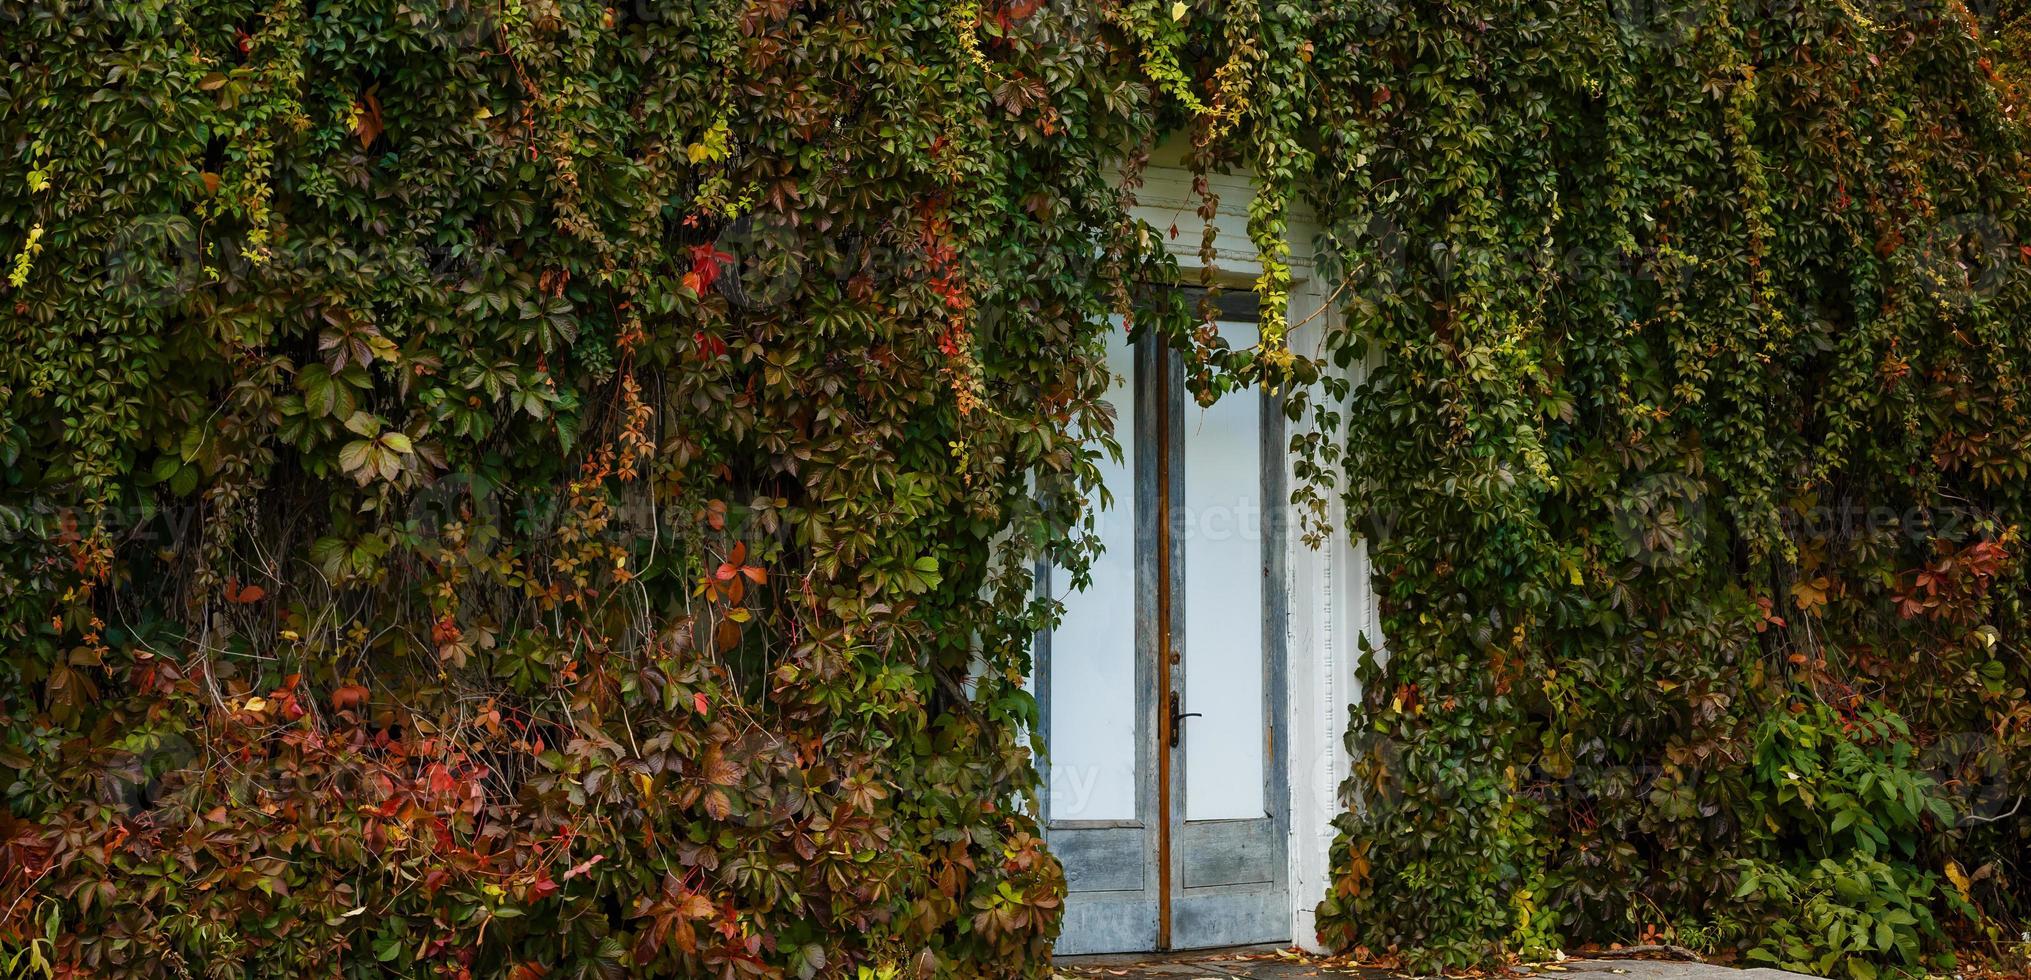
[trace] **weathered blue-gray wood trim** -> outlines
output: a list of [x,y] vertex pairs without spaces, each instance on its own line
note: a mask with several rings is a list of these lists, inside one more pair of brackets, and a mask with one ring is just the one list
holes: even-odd
[[[1039,823],[1048,829],[1051,819],[1051,795],[1049,755],[1053,700],[1050,696],[1052,632],[1049,628],[1037,631],[1032,640],[1032,676],[1033,692],[1038,704],[1038,721],[1036,730],[1031,733],[1030,743],[1033,760],[1040,773]],[[1048,559],[1039,558],[1034,569],[1035,594],[1048,600],[1052,597],[1053,569]]]
[[1286,887],[1278,884],[1189,890],[1173,899],[1172,910],[1173,947],[1179,949],[1223,947],[1287,942],[1291,927],[1291,917]]
[[1183,856],[1181,884],[1185,890],[1242,885],[1273,886],[1276,882],[1276,868],[1285,863],[1285,842],[1277,836],[1275,823],[1268,819],[1225,821],[1188,821],[1175,839]]
[[[1131,412],[1126,420],[1133,427],[1135,484],[1129,495],[1134,507],[1134,559],[1136,572],[1134,692],[1137,820],[1047,820],[1045,827],[1048,844],[1065,864],[1068,886],[1065,919],[1055,950],[1064,955],[1151,950],[1159,945],[1158,821],[1150,817],[1159,810],[1154,764],[1158,750],[1152,690],[1156,687],[1157,601],[1154,589],[1159,521],[1156,487],[1147,475],[1155,473],[1163,441],[1156,438],[1155,369],[1165,358],[1162,346],[1146,338],[1135,343]],[[1048,684],[1052,646],[1046,637],[1039,660],[1039,685]],[[1040,719],[1048,727],[1050,715],[1048,687],[1039,687],[1045,703]]]
[[[1159,699],[1186,698],[1186,665],[1194,640],[1186,631],[1185,597],[1187,581],[1186,515],[1192,503],[1186,497],[1186,471],[1192,463],[1185,441],[1187,392],[1182,358],[1168,357],[1164,365],[1170,381],[1169,427],[1163,438],[1170,455],[1168,498],[1170,506],[1164,517],[1170,541],[1169,593],[1173,598],[1168,622],[1170,662],[1165,665],[1164,683],[1156,693]],[[1183,878],[1184,856],[1177,831],[1185,824],[1186,783],[1185,746],[1189,740],[1180,732],[1163,750],[1169,752],[1170,785],[1165,816],[1172,834],[1168,857],[1172,908],[1169,934],[1171,949],[1189,945],[1189,932],[1180,934],[1175,905]],[[1160,700],[1154,711],[1167,711],[1169,706]],[[1194,707],[1184,702],[1180,710],[1192,713]]]
[[1289,718],[1291,672],[1289,666],[1289,494],[1285,461],[1288,453],[1283,395],[1264,391],[1262,416],[1263,522],[1265,613],[1263,628],[1266,712],[1269,761],[1265,775],[1265,794],[1278,847],[1273,861],[1276,880],[1288,893],[1289,881],[1290,795]]
[[[1161,500],[1155,474],[1159,473],[1159,455],[1169,451],[1169,443],[1157,426],[1167,414],[1157,403],[1163,388],[1155,383],[1161,371],[1169,370],[1174,359],[1160,338],[1145,336],[1137,343],[1136,432],[1136,619],[1137,660],[1135,709],[1137,717],[1138,816],[1145,820],[1144,856],[1148,899],[1153,918],[1160,914],[1159,905],[1161,840],[1165,826],[1157,774],[1160,728],[1156,721],[1163,689],[1159,652],[1165,638],[1158,620],[1160,601],[1154,586],[1159,572],[1159,543],[1164,532]],[[1159,945],[1161,923],[1148,946],[1130,948],[1153,949]]]
[[[1281,400],[1264,392],[1260,434],[1263,619],[1264,781],[1265,817],[1255,820],[1185,821],[1183,793],[1173,792],[1173,864],[1171,907],[1171,946],[1180,949],[1290,941],[1291,922],[1288,877],[1289,810],[1287,733],[1288,705],[1286,488],[1283,470],[1285,430]],[[1183,613],[1178,610],[1172,649],[1188,662],[1190,637],[1183,637]],[[1183,550],[1174,548],[1174,594],[1183,594]],[[1190,452],[1180,452],[1172,474],[1181,482],[1184,468],[1193,464]],[[1174,750],[1173,773],[1185,771],[1184,747]],[[1173,683],[1183,690],[1185,662],[1176,663]],[[1182,483],[1173,490],[1173,500],[1182,500]],[[1174,445],[1184,446],[1181,429]]]
[[1142,859],[1144,827],[1080,828],[1072,833],[1060,833],[1051,846],[1063,865],[1068,881],[1077,878],[1082,892],[1142,892],[1148,888],[1147,863]]
[[1054,947],[1057,955],[1082,955],[1100,953],[1141,952],[1157,949],[1158,943],[1157,908],[1152,891],[1138,892],[1098,892],[1076,893],[1068,896],[1061,934]]

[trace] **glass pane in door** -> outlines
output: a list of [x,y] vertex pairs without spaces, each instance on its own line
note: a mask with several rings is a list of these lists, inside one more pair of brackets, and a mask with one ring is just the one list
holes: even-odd
[[[1267,815],[1264,794],[1267,746],[1264,694],[1265,541],[1263,536],[1262,399],[1256,391],[1230,393],[1210,407],[1200,407],[1187,398],[1184,420],[1184,502],[1173,523],[1184,559],[1184,711],[1201,714],[1184,722],[1185,772],[1185,816],[1187,820],[1254,819]],[[1257,343],[1255,324],[1221,322],[1221,334],[1237,349]]]
[[1095,560],[1089,589],[1072,592],[1067,575],[1055,571],[1050,585],[1065,606],[1065,615],[1050,640],[1049,818],[1053,821],[1131,820],[1137,816],[1135,611],[1136,607],[1134,373],[1133,347],[1117,322],[1110,331],[1107,364],[1115,379],[1107,397],[1116,412],[1115,437],[1123,452],[1122,462],[1103,457],[1099,465],[1113,503],[1099,514],[1097,525],[1106,550]]

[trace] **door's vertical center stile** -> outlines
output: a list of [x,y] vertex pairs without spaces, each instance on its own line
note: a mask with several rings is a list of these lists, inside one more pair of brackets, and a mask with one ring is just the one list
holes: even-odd
[[1156,742],[1159,813],[1157,822],[1158,914],[1158,945],[1163,950],[1171,949],[1172,855],[1172,759],[1177,738],[1171,711],[1167,710],[1177,696],[1173,681],[1176,658],[1173,646],[1173,591],[1171,586],[1173,562],[1171,480],[1171,359],[1159,345],[1154,373],[1156,419],[1155,428],[1159,441],[1155,478],[1157,490],[1157,584],[1158,667],[1155,673],[1160,687],[1155,703],[1164,706],[1155,712],[1159,735]]

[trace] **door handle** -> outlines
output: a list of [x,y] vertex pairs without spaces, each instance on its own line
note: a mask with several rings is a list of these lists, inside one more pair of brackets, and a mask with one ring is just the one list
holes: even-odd
[[1202,713],[1192,712],[1188,713],[1182,711],[1182,704],[1177,692],[1173,691],[1169,697],[1169,747],[1174,748],[1179,747],[1183,721],[1188,718],[1197,717],[1204,717]]

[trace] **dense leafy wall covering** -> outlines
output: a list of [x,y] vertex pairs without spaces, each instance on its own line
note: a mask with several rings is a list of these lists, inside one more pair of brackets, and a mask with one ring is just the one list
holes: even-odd
[[1024,746],[1031,565],[1045,549],[1074,564],[1070,534],[1103,431],[1101,332],[1142,236],[1122,236],[1115,159],[1153,130],[1148,91],[1116,32],[1089,10],[984,10],[942,3],[204,0],[0,4],[0,238],[12,279],[0,294],[0,438],[8,542],[0,559],[0,784],[5,784],[0,948],[22,972],[45,961],[110,976],[515,975],[1004,975],[1040,968],[1063,882],[1022,808],[1036,779]]
[[[1937,0],[1317,3],[430,0],[0,0],[0,340],[0,637],[0,955],[20,972],[155,976],[1020,975],[1041,970],[1063,884],[1028,812],[1027,638],[1051,613],[1029,595],[1038,557],[1078,566],[1099,436],[1105,314],[1133,309],[1170,234],[1124,219],[1145,147],[1183,128],[1199,165],[1260,174],[1250,227],[1275,307],[1292,203],[1310,205],[1335,298],[1322,349],[1286,349],[1274,319],[1250,352],[1154,312],[1208,398],[1242,383],[1293,389],[1302,514],[1344,492],[1375,561],[1390,651],[1369,659],[1324,938],[1433,964],[1475,963],[1644,932],[1832,974],[1915,968],[2002,935],[2026,913],[2024,780],[2031,758],[2020,525],[2028,515],[2026,145],[2019,121],[2029,37],[2017,13]],[[1367,368],[1359,388],[1310,385],[1331,364]]]
[[1954,940],[2006,955],[2031,892],[2023,799],[2031,752],[2023,541],[2031,456],[2024,387],[2031,354],[2025,152],[2013,16],[1945,3],[1333,4],[1310,39],[1327,244],[1353,277],[1340,356],[1371,351],[1376,367],[1346,407],[1348,491],[1370,534],[1392,657],[1369,661],[1350,737],[1363,811],[1345,817],[1323,929],[1336,942],[1416,949],[1419,963],[1465,963],[1582,940],[1641,939],[1647,925],[1681,943],[1843,976],[1934,967]]

